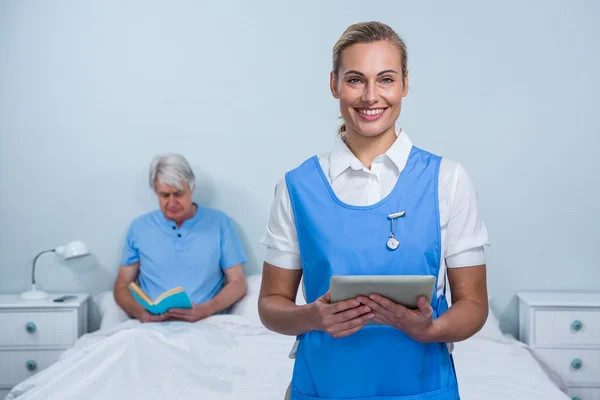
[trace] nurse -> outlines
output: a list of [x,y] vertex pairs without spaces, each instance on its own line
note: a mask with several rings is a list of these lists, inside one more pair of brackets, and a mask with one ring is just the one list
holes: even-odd
[[[260,240],[267,248],[258,308],[262,323],[272,331],[298,337],[294,369],[288,396],[297,400],[319,399],[374,400],[459,399],[458,383],[450,351],[451,343],[467,339],[483,327],[488,311],[484,246],[488,244],[487,231],[479,215],[477,196],[473,184],[462,165],[414,146],[406,131],[396,128],[403,100],[408,92],[407,52],[404,42],[389,26],[375,21],[350,26],[334,46],[330,86],[333,96],[338,100],[343,121],[338,146],[328,153],[312,157],[286,174],[277,186],[266,235]],[[329,300],[329,280],[332,275],[403,275],[435,275],[438,284],[430,303],[419,298],[418,310],[410,310],[376,294],[334,303]],[[303,277],[307,305],[296,305],[295,300]],[[448,308],[445,296],[447,285],[452,288],[452,306]],[[366,325],[369,320],[379,323]]]

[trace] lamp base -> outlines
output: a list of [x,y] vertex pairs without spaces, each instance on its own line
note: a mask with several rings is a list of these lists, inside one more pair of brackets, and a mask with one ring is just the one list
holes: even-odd
[[44,299],[48,297],[48,295],[46,292],[38,290],[30,290],[20,294],[20,299],[27,300],[39,300]]

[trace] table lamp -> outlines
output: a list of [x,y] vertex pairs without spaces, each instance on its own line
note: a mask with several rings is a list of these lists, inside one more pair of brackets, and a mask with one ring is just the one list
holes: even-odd
[[45,250],[36,255],[33,261],[32,270],[32,289],[21,293],[20,298],[26,300],[37,300],[44,299],[49,296],[47,293],[36,289],[35,271],[37,259],[43,254],[53,252],[61,256],[65,259],[69,259],[84,256],[89,254],[86,244],[80,241],[72,241],[63,246],[56,247],[55,249]]

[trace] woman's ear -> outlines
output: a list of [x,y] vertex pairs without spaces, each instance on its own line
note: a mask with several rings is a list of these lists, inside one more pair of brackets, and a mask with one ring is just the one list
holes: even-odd
[[330,87],[332,94],[335,99],[339,99],[339,94],[337,88],[337,80],[333,72],[334,71],[330,72]]

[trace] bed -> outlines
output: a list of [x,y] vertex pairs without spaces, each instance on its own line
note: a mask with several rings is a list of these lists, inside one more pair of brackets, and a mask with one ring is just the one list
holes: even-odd
[[[14,387],[5,399],[34,400],[116,399],[138,400],[168,399],[253,400],[282,400],[292,373],[293,361],[287,357],[295,338],[273,333],[264,328],[258,318],[256,304],[260,282],[259,277],[249,277],[249,294],[232,309],[231,314],[215,316],[196,323],[172,322],[157,324],[144,324],[126,318],[107,294],[100,302],[103,316],[101,328],[97,331],[83,336],[52,365]],[[523,400],[528,399],[567,400],[566,387],[558,375],[535,357],[525,345],[500,332],[496,317],[491,312],[486,325],[476,336],[455,345],[454,355],[462,400]]]

